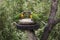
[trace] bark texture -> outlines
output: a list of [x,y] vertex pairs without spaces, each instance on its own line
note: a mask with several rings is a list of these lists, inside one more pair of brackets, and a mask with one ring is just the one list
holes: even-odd
[[52,0],[51,9],[48,22],[47,26],[46,26],[42,35],[41,40],[48,40],[48,37],[51,31],[55,25],[56,25],[59,20],[57,21],[56,19],[55,21],[56,12],[57,12],[58,0]]

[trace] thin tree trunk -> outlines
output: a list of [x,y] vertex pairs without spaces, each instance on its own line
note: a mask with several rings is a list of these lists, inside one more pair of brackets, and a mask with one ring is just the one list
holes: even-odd
[[55,25],[54,26],[55,19],[54,19],[56,15],[57,9],[58,4],[57,6],[58,0],[52,0],[51,10],[50,13],[48,23],[44,30],[43,34],[42,35],[41,40],[48,40],[48,37],[51,31]]

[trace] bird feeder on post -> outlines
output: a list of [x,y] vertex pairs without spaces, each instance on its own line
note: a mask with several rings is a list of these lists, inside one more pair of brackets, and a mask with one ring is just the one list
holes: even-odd
[[37,40],[36,36],[35,35],[35,29],[36,31],[39,27],[39,24],[34,22],[32,18],[32,13],[29,11],[25,11],[23,12],[22,12],[20,16],[21,16],[21,20],[20,18],[19,23],[16,23],[16,25],[17,29],[24,30],[27,32],[28,36],[28,40]]

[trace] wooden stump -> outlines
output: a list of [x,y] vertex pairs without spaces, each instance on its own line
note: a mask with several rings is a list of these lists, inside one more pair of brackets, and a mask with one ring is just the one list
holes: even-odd
[[37,40],[37,36],[36,38],[34,30],[25,30],[26,34],[27,32],[28,40]]

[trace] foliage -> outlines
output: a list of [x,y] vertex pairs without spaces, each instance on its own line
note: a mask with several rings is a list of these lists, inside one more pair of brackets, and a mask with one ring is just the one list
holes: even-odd
[[[19,14],[24,11],[27,10],[31,11],[32,12],[33,12],[32,16],[33,14],[33,20],[40,23],[40,28],[35,32],[37,37],[38,37],[39,40],[41,36],[46,25],[47,25],[47,21],[49,16],[51,4],[51,0],[0,0],[0,40],[27,40],[27,36],[25,35],[27,35],[24,31],[22,32],[21,30],[17,30],[15,26],[12,25],[12,21],[13,22],[19,19]],[[60,24],[57,24],[56,26],[52,31],[48,39],[49,40],[60,40],[59,36],[60,38],[60,36],[59,32],[60,34],[60,26],[59,28]],[[59,3],[58,5],[58,11],[56,17],[57,18],[59,18],[60,16],[60,5]],[[60,3],[60,1],[58,2]]]

